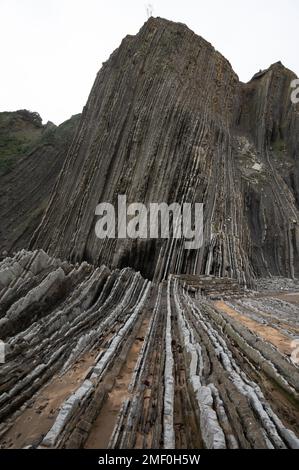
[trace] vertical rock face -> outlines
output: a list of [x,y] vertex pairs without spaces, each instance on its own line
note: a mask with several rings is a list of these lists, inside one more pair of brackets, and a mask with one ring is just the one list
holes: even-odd
[[248,163],[243,164],[245,157],[250,162],[258,162],[259,168],[255,178],[250,178],[245,193],[248,205],[248,219],[254,246],[251,260],[258,275],[272,273],[284,273],[289,276],[298,275],[299,265],[298,251],[299,247],[298,243],[299,229],[298,224],[299,190],[299,117],[298,108],[291,104],[290,94],[291,90],[290,83],[297,77],[280,63],[273,64],[268,70],[256,74],[250,82],[242,87],[242,99],[238,124],[238,130],[249,139],[250,145],[243,139],[244,144],[238,149],[237,159],[241,173],[248,180],[245,169]]
[[[141,271],[145,277],[160,279],[171,273],[213,274],[249,282],[256,276],[273,274],[293,277],[299,270],[298,223],[298,111],[290,100],[290,80],[294,76],[279,63],[261,73],[246,85],[239,82],[228,61],[209,44],[182,24],[151,18],[135,37],[128,36],[100,70],[83,113],[79,127],[42,222],[32,241],[32,247],[40,247],[55,255],[74,261],[86,260],[95,264],[104,263],[112,267],[130,266]],[[204,246],[199,252],[185,250],[182,241],[160,240],[98,240],[95,234],[95,208],[99,202],[116,202],[117,194],[126,194],[129,202],[180,202],[204,202]]]

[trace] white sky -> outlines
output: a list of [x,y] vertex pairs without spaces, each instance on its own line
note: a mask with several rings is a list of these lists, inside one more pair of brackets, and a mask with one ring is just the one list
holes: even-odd
[[[39,112],[45,122],[50,120],[58,124],[81,111],[86,101],[97,72],[125,35],[137,33],[146,19],[146,0],[0,0],[0,111],[21,109],[25,108]],[[298,44],[299,18],[299,0],[150,0],[154,8],[153,16],[158,16],[185,23],[194,31],[212,43],[230,62],[242,81],[247,81],[260,69],[268,67],[271,63],[281,60],[283,64],[299,75],[299,48]]]

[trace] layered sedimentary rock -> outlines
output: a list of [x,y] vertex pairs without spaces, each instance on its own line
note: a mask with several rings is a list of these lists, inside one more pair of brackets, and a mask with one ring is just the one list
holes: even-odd
[[[113,268],[129,266],[141,271],[145,277],[159,280],[171,273],[203,274],[234,278],[249,285],[255,277],[272,275],[297,276],[299,268],[298,155],[299,121],[298,106],[292,104],[290,82],[295,76],[279,63],[258,74],[247,84],[241,84],[228,61],[203,39],[183,25],[152,17],[136,36],[128,36],[100,70],[82,115],[79,127],[44,218],[32,241],[31,247],[43,248],[53,254],[74,262],[85,260],[96,265],[104,263]],[[199,251],[185,250],[181,240],[99,240],[95,234],[95,208],[99,202],[111,202],[116,205],[118,194],[126,194],[129,202],[204,203],[204,247]]]
[[[298,108],[290,102],[290,82],[296,77],[279,63],[255,75],[248,84],[241,83],[229,64],[213,47],[184,26],[152,17],[135,37],[127,37],[99,73],[77,128],[78,116],[60,126],[42,126],[39,116],[24,111],[0,119],[0,158],[13,160],[0,179],[0,253],[30,246],[45,248],[8,255],[0,263],[0,447],[5,448],[248,448],[299,448],[299,414],[298,323],[299,283],[295,278],[299,271],[298,150]],[[99,202],[116,202],[118,194],[125,194],[129,202],[204,202],[204,245],[200,251],[184,250],[184,240],[98,240],[95,235],[95,208]],[[1,124],[11,122],[10,134],[3,140]],[[247,289],[258,276],[260,292]]]
[[[0,265],[0,338],[5,341],[5,363],[0,366],[0,447],[5,448],[185,448],[299,448],[298,410],[299,390],[299,369],[295,362],[291,343],[298,333],[298,315],[299,285],[291,298],[287,293],[262,293],[240,290],[239,295],[226,278],[217,280],[218,291],[227,299],[215,300],[216,281],[212,278],[202,278],[173,276],[158,285],[153,284],[131,269],[110,270],[104,266],[96,268],[86,263],[74,265],[50,257],[43,251],[23,251],[11,258],[6,258]],[[215,285],[211,294],[205,287]]]
[[38,114],[25,111],[20,111],[13,113],[0,113],[0,167],[3,171],[0,175],[0,258],[19,250],[28,247],[30,239],[40,222],[44,211],[49,201],[51,193],[63,165],[79,119],[79,115],[73,117],[58,127],[51,123],[44,126]]
[[[253,242],[251,253],[251,260],[258,275],[265,273],[284,273],[291,277],[298,274],[299,267],[298,248],[299,229],[298,225],[299,189],[299,117],[298,106],[292,104],[290,97],[291,90],[290,84],[297,77],[279,62],[272,65],[269,69],[256,74],[250,82],[242,87],[242,99],[238,121],[238,131],[242,132],[244,136],[238,138],[236,157],[239,169],[245,182],[244,192],[247,203],[247,216]],[[250,139],[246,139],[246,135],[250,135]]]

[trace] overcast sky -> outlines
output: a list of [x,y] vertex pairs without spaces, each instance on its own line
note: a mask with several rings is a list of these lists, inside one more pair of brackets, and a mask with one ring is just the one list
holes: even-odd
[[0,0],[0,111],[8,110],[27,109],[39,112],[45,122],[50,120],[58,124],[81,111],[86,101],[97,71],[126,34],[135,34],[147,19],[146,4],[151,3],[153,7],[153,16],[159,16],[185,23],[194,31],[212,43],[230,62],[242,81],[248,81],[254,73],[279,60],[299,76],[299,0],[153,0],[149,2],[140,0]]

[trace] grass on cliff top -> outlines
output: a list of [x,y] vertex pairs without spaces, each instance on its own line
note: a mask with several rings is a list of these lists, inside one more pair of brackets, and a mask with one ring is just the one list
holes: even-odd
[[20,157],[24,156],[35,149],[39,146],[49,145],[54,147],[60,149],[69,144],[80,119],[80,114],[75,115],[63,123],[59,127],[49,122],[45,125],[42,125],[42,121],[39,115],[25,110],[14,112],[6,112],[0,113],[0,176],[5,173],[10,172]]
[[6,112],[0,113],[0,174],[10,170],[17,158],[27,153],[40,138],[43,130],[42,122],[40,116],[36,113],[32,113],[25,110],[14,112]]

